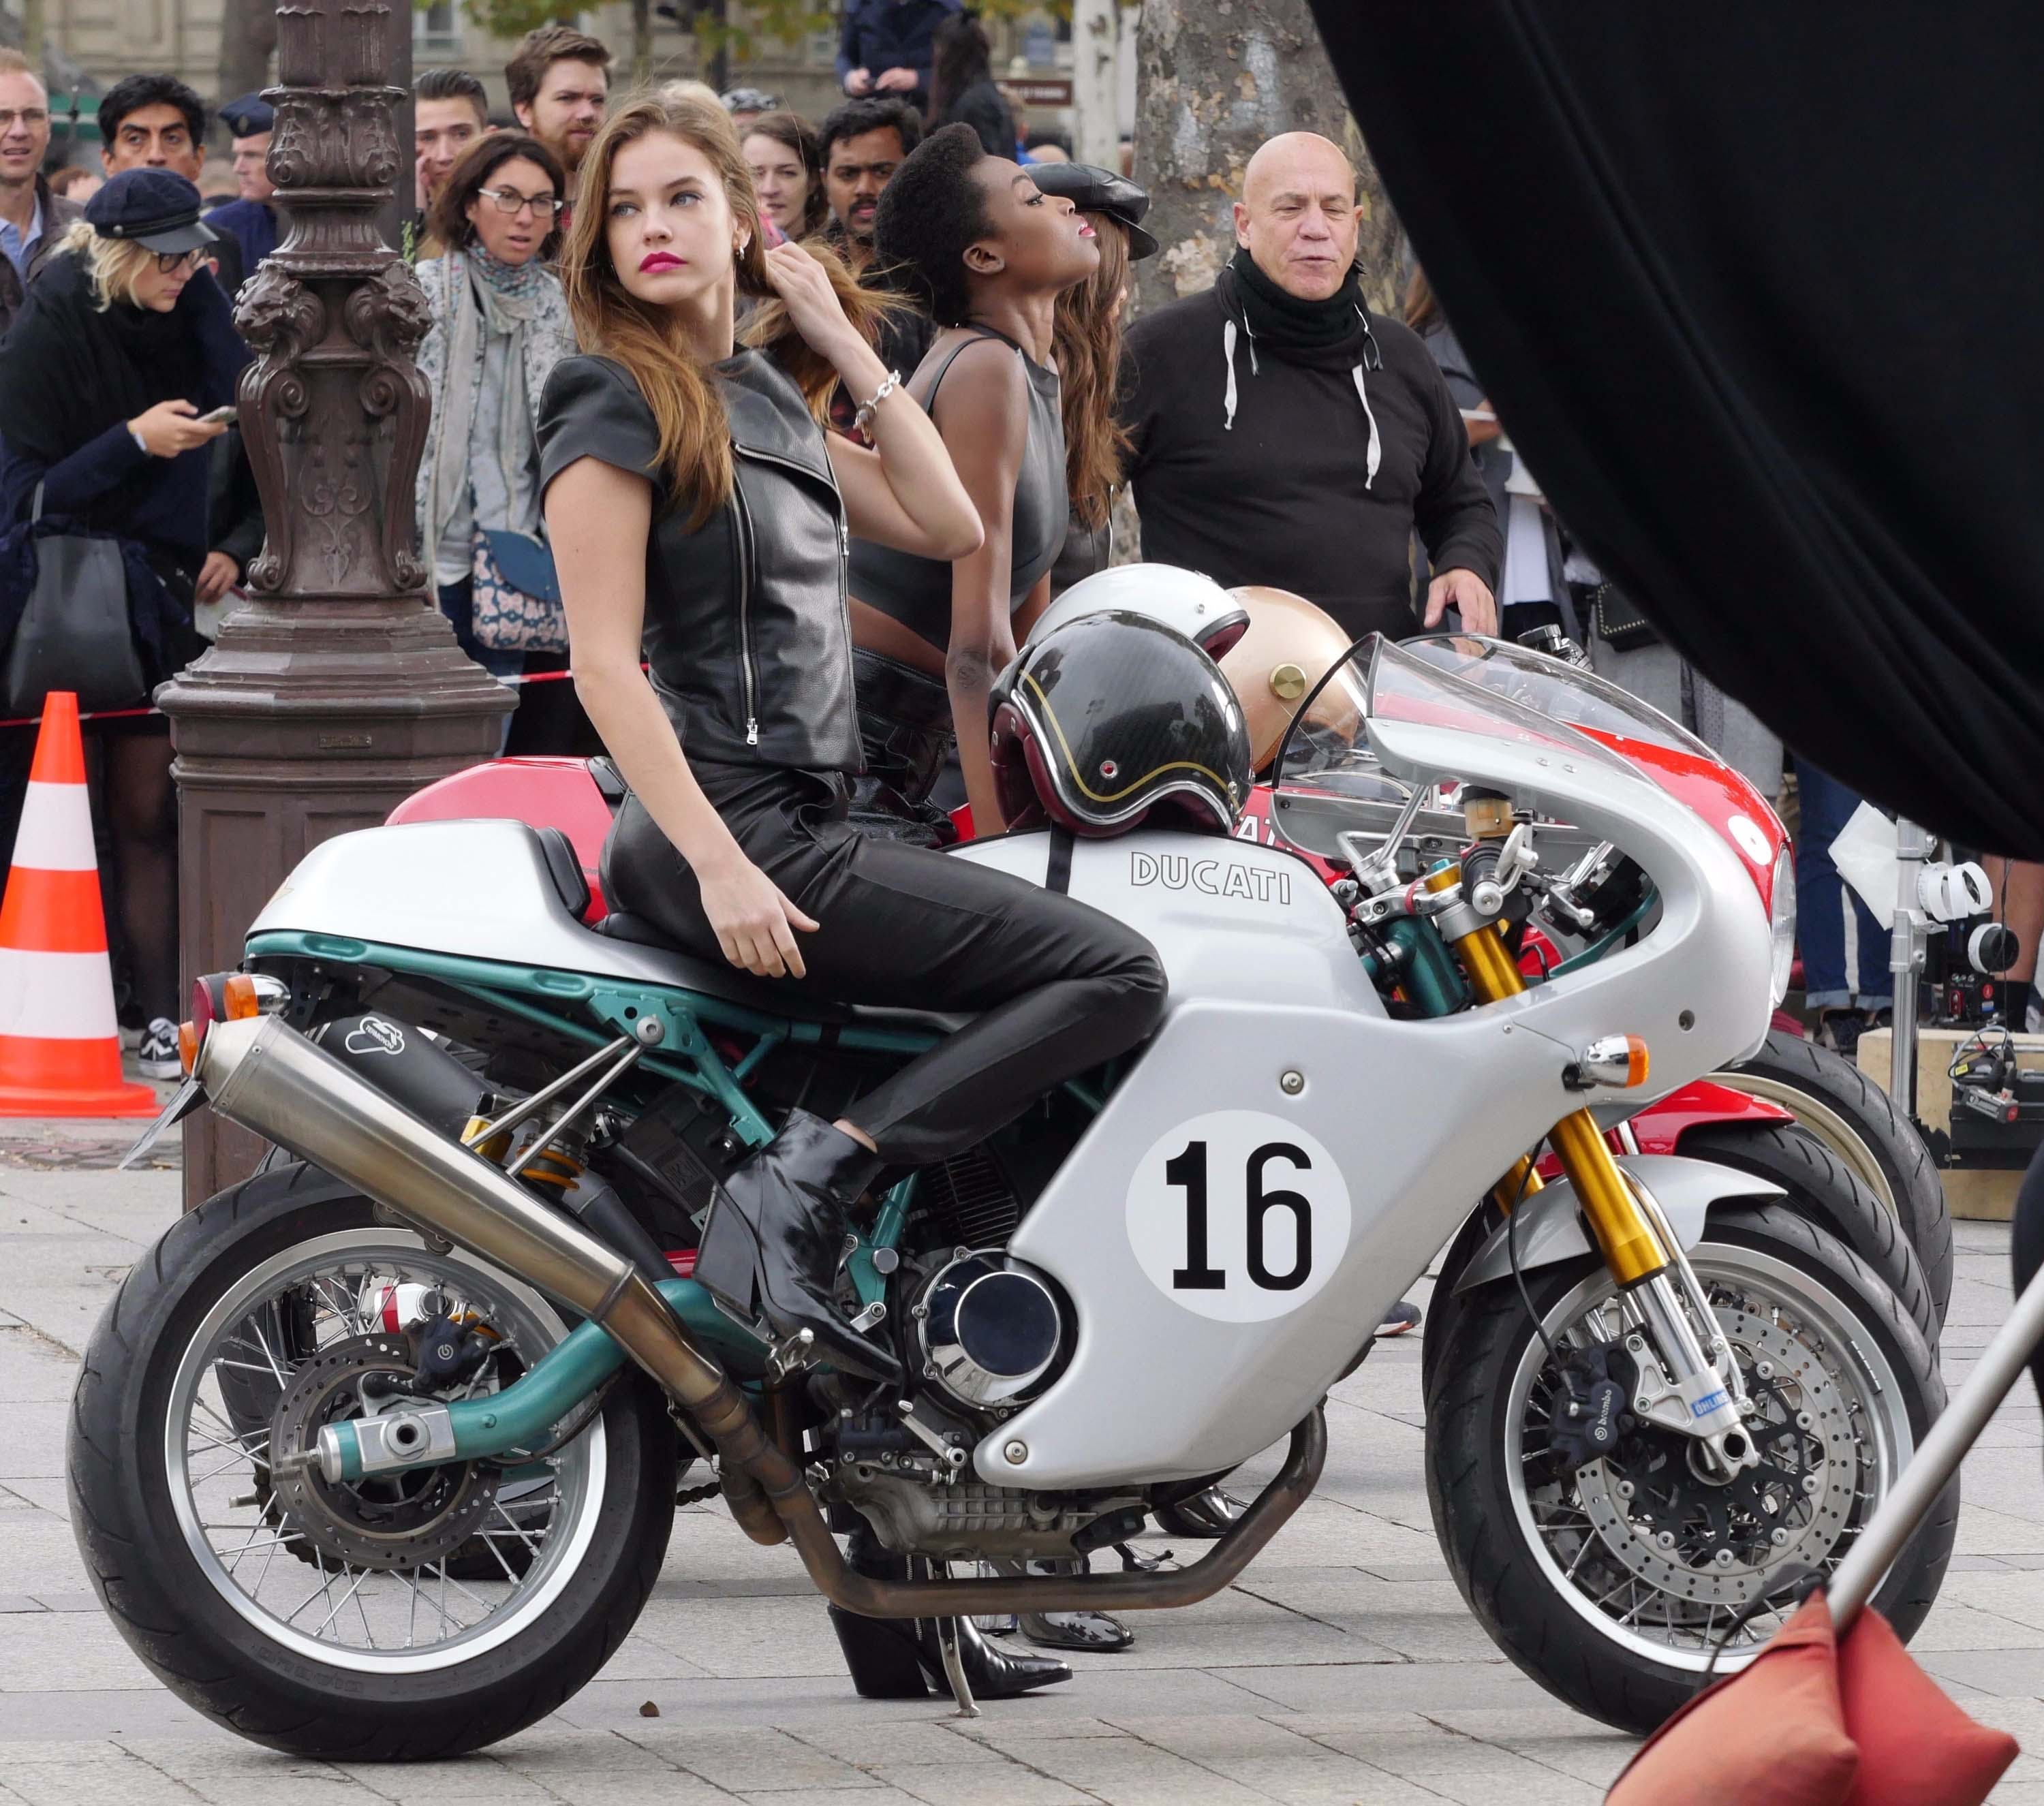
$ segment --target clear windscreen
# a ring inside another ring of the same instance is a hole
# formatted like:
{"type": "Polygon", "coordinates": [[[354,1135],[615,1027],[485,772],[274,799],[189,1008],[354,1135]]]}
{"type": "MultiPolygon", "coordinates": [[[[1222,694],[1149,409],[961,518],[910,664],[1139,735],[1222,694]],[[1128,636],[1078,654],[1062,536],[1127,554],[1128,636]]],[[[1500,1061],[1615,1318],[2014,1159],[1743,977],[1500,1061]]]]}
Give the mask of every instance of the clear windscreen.
{"type": "MultiPolygon", "coordinates": [[[[1276,774],[1274,820],[1279,834],[1301,850],[1333,856],[1343,833],[1382,834],[1390,827],[1412,788],[1386,770],[1372,739],[1373,721],[1392,740],[1400,724],[1430,726],[1529,747],[1645,782],[1646,774],[1604,740],[1577,731],[1575,723],[1616,740],[1647,740],[1686,749],[1696,744],[1681,728],[1589,674],[1546,655],[1488,640],[1459,636],[1394,642],[1381,639],[1361,643],[1308,699],[1287,737],[1276,774]]],[[[1458,844],[1461,824],[1450,778],[1409,829],[1458,844]]]]}

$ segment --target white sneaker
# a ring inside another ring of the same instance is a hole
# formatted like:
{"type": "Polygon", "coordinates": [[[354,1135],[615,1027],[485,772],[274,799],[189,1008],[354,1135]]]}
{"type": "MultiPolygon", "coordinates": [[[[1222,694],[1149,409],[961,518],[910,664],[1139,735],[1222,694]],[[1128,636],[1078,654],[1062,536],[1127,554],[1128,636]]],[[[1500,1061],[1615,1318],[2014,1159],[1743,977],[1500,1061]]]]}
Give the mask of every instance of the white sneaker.
{"type": "Polygon", "coordinates": [[[137,1052],[138,1069],[144,1077],[156,1080],[175,1080],[184,1076],[179,1054],[177,1025],[163,1017],[152,1020],[137,1052]]]}

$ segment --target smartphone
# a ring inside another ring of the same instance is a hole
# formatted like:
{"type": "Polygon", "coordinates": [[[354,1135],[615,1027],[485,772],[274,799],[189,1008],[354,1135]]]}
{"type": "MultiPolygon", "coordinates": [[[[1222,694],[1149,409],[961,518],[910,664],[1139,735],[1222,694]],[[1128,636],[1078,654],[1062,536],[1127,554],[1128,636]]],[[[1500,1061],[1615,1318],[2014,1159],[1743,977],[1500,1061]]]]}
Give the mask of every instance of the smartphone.
{"type": "Polygon", "coordinates": [[[771,249],[788,242],[787,236],[773,219],[763,213],[759,217],[763,247],[766,249],[771,249]]]}
{"type": "Polygon", "coordinates": [[[222,405],[198,417],[202,423],[235,425],[237,421],[237,409],[234,404],[222,405]]]}

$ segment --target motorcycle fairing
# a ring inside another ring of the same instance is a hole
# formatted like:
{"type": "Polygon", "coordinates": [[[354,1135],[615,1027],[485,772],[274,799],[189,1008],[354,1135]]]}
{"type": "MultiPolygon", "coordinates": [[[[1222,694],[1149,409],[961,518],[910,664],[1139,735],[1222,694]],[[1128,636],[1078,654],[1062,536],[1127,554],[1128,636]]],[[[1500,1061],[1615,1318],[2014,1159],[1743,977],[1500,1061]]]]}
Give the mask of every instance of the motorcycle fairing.
{"type": "MultiPolygon", "coordinates": [[[[1069,893],[1142,929],[1158,947],[1173,985],[1166,1021],[1018,1228],[1009,1251],[1055,1277],[1074,1301],[1078,1345],[1063,1374],[975,1451],[976,1470],[989,1483],[1039,1488],[1112,1484],[1226,1470],[1276,1442],[1346,1370],[1389,1305],[1420,1274],[1464,1212],[1521,1154],[1583,1101],[1562,1079],[1577,1050],[1602,1035],[1631,1032],[1647,1039],[1654,1062],[1641,1104],[1733,1060],[1764,1037],[1769,1019],[1769,935],[1754,884],[1733,851],[1686,808],[1600,747],[1589,755],[1451,726],[1399,722],[1371,730],[1387,765],[1412,782],[1454,776],[1487,784],[1626,847],[1661,890],[1662,920],[1641,943],[1508,1001],[1442,1020],[1391,1020],[1362,981],[1330,898],[1293,883],[1284,906],[1149,882],[1135,853],[1201,847],[1180,836],[1139,836],[1074,847],[1069,893]],[[1291,1120],[1335,1158],[1346,1185],[1348,1236],[1329,1278],[1294,1308],[1250,1322],[1219,1321],[1185,1307],[1152,1282],[1124,1227],[1139,1164],[1180,1127],[1244,1108],[1291,1120]],[[1293,920],[1281,932],[1254,932],[1254,911],[1293,920]]],[[[954,852],[1042,882],[1043,855],[1025,835],[954,852]]],[[[1285,856],[1236,841],[1228,858],[1254,862],[1285,856]]]]}
{"type": "MultiPolygon", "coordinates": [[[[1583,1226],[1572,1182],[1563,1178],[1529,1196],[1515,1212],[1520,1220],[1515,1233],[1510,1223],[1502,1224],[1470,1260],[1454,1289],[1457,1297],[1483,1285],[1511,1277],[1515,1260],[1521,1274],[1594,1252],[1583,1226]]],[[[1782,1197],[1782,1188],[1762,1178],[1709,1162],[1681,1156],[1616,1155],[1619,1166],[1637,1178],[1661,1205],[1685,1251],[1693,1247],[1703,1237],[1711,1205],[1736,1197],[1782,1197]]]]}

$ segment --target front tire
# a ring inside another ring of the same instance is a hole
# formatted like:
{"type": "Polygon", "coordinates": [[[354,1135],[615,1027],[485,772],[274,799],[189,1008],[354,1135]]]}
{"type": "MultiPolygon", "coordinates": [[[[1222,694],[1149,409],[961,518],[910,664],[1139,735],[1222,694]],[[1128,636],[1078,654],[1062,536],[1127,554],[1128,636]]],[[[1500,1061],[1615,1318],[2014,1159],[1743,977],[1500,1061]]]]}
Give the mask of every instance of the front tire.
{"type": "MultiPolygon", "coordinates": [[[[1837,1239],[1778,1205],[1720,1205],[1690,1258],[1735,1348],[1761,1414],[1749,1424],[1768,1453],[1750,1479],[1716,1487],[1692,1470],[1679,1432],[1631,1428],[1613,1454],[1566,1474],[1544,1454],[1555,1370],[1514,1285],[1491,1285],[1468,1297],[1427,1413],[1427,1484],[1436,1529],[1460,1589],[1493,1639],[1527,1675],[1579,1710],[1635,1734],[1650,1733],[1697,1690],[1713,1647],[1725,1643],[1719,1673],[1739,1667],[1792,1610],[1791,1563],[1835,1568],[1944,1404],[1934,1359],[1913,1321],[1870,1270],[1837,1239]]],[[[1526,1284],[1547,1333],[1564,1346],[1618,1331],[1614,1287],[1600,1262],[1579,1259],[1527,1274],[1526,1284]]],[[[1904,1639],[1919,1625],[1939,1587],[1956,1533],[1959,1483],[1954,1478],[1873,1600],[1904,1639]]]]}
{"type": "Polygon", "coordinates": [[[74,1527],[97,1592],[123,1637],[164,1684],[198,1711],[252,1741],[294,1754],[364,1762],[451,1757],[509,1735],[551,1712],[595,1674],[635,1622],[660,1568],[673,1516],[676,1443],[656,1389],[628,1370],[586,1429],[532,1472],[551,1472],[555,1493],[541,1529],[489,1506],[494,1479],[453,1466],[330,1491],[363,1514],[309,1529],[266,1461],[270,1436],[302,1381],[376,1339],[382,1305],[409,1285],[437,1285],[509,1336],[527,1362],[567,1331],[537,1293],[463,1254],[437,1252],[414,1232],[378,1224],[368,1199],[336,1193],[325,1176],[294,1166],[257,1176],[181,1219],[129,1274],[93,1335],[74,1399],[67,1458],[74,1527]],[[448,1572],[454,1548],[473,1553],[478,1535],[517,1539],[524,1556],[493,1585],[448,1572]],[[382,1541],[359,1567],[328,1545],[365,1548],[382,1541]],[[441,1492],[402,1490],[452,1474],[441,1492]]]}

